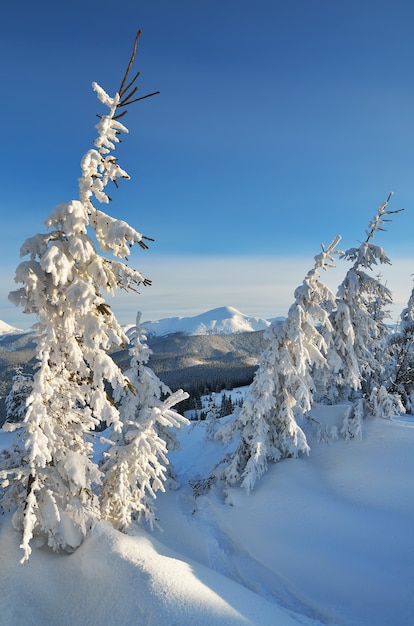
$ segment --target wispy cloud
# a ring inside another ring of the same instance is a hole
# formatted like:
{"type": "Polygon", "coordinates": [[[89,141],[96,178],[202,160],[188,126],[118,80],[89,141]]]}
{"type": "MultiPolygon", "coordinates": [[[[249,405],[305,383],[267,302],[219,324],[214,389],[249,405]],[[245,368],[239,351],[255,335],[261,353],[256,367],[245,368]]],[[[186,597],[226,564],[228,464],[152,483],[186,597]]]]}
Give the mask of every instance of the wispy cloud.
{"type": "MultiPolygon", "coordinates": [[[[156,320],[165,317],[195,315],[216,307],[227,305],[235,307],[245,314],[265,318],[285,315],[294,298],[294,289],[301,284],[306,274],[313,264],[313,259],[305,257],[242,257],[174,257],[158,258],[148,269],[148,275],[153,279],[153,285],[148,288],[143,288],[140,295],[118,294],[113,304],[113,308],[122,324],[133,322],[137,310],[141,311],[144,319],[156,320]]],[[[397,317],[407,301],[412,287],[411,275],[414,271],[413,259],[397,259],[392,265],[378,269],[387,285],[393,293],[394,303],[391,311],[393,319],[397,317]]],[[[348,267],[343,261],[338,261],[335,268],[330,269],[320,277],[334,292],[343,279],[348,267]]]]}

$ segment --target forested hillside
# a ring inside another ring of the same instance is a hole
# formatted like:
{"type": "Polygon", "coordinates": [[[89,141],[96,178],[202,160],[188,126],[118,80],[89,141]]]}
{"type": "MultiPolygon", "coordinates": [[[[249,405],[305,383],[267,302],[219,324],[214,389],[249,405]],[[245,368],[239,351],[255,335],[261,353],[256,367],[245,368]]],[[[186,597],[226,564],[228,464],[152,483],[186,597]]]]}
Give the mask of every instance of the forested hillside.
{"type": "MultiPolygon", "coordinates": [[[[217,391],[251,383],[257,364],[257,359],[266,346],[262,330],[228,335],[211,335],[189,336],[182,334],[176,334],[163,337],[153,337],[148,339],[148,345],[152,353],[149,359],[149,365],[162,381],[173,389],[183,388],[190,393],[191,398],[196,398],[206,391],[217,391]]],[[[5,419],[5,398],[10,390],[17,366],[22,368],[26,374],[33,374],[35,346],[33,333],[4,334],[0,339],[0,425],[5,419]]],[[[130,365],[130,359],[127,348],[113,353],[114,359],[124,372],[130,365]]],[[[184,408],[192,408],[189,400],[184,408]]]]}

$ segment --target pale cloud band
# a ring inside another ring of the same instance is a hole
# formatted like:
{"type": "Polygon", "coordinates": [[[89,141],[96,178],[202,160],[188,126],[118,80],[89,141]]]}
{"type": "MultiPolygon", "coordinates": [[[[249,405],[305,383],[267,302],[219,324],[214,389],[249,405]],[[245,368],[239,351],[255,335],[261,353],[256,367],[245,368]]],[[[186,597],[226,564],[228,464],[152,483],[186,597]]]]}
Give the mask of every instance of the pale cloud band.
{"type": "MultiPolygon", "coordinates": [[[[191,256],[158,258],[155,263],[148,264],[148,276],[154,281],[151,287],[142,289],[140,295],[119,294],[113,306],[119,320],[123,323],[133,322],[137,309],[142,311],[143,319],[153,320],[176,316],[181,317],[195,315],[214,308],[224,306],[233,306],[245,314],[266,319],[285,315],[294,298],[294,290],[300,284],[313,264],[313,259],[294,257],[192,257],[191,256]]],[[[396,259],[391,266],[379,267],[378,272],[393,294],[394,301],[391,311],[392,319],[397,319],[401,311],[405,307],[413,285],[411,275],[414,271],[412,259],[396,259]]],[[[335,268],[331,268],[320,277],[334,292],[343,279],[349,265],[338,259],[335,268]]]]}
{"type": "MultiPolygon", "coordinates": [[[[294,290],[300,284],[313,264],[313,258],[280,256],[259,257],[246,255],[237,257],[231,256],[214,257],[184,256],[141,258],[145,264],[136,264],[139,270],[153,281],[152,287],[141,287],[140,294],[119,292],[109,303],[121,324],[134,323],[137,311],[141,311],[143,320],[156,320],[168,317],[184,317],[196,315],[216,307],[231,306],[248,315],[267,319],[285,315],[294,298],[294,290]]],[[[391,311],[393,320],[397,319],[401,311],[405,307],[413,285],[412,278],[414,264],[411,258],[394,259],[391,266],[382,266],[377,269],[395,298],[391,311]]],[[[28,328],[37,320],[32,316],[27,316],[8,302],[8,292],[15,287],[13,280],[14,270],[10,270],[10,277],[6,274],[0,281],[1,302],[0,307],[0,320],[20,328],[28,328]]],[[[338,260],[335,267],[322,274],[321,278],[334,292],[342,280],[348,268],[348,264],[338,260]]]]}

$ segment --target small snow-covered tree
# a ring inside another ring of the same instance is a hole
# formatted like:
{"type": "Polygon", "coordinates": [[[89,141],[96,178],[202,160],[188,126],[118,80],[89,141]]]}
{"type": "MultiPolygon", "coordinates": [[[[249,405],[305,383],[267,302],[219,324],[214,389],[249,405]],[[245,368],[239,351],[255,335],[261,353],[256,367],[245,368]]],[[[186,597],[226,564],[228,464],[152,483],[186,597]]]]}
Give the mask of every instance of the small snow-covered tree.
{"type": "MultiPolygon", "coordinates": [[[[392,303],[391,292],[378,278],[366,272],[378,265],[391,263],[382,248],[372,243],[375,233],[382,230],[388,215],[399,212],[387,210],[391,193],[386,202],[382,203],[368,228],[365,241],[357,248],[351,248],[343,253],[342,258],[353,263],[338,289],[335,309],[331,315],[333,329],[328,354],[329,368],[332,374],[329,385],[329,395],[333,401],[344,400],[353,400],[356,404],[345,419],[341,432],[347,439],[361,433],[361,416],[368,411],[377,415],[378,403],[373,399],[381,386],[381,377],[384,367],[383,350],[388,331],[384,321],[388,314],[385,308],[392,303]],[[370,402],[371,394],[375,388],[375,394],[370,402]]],[[[384,395],[382,390],[379,395],[384,401],[384,395]]]]}
{"type": "Polygon", "coordinates": [[[386,348],[387,360],[384,378],[384,384],[391,393],[398,393],[407,412],[414,413],[414,287],[406,307],[401,313],[400,320],[397,330],[389,335],[386,348]]]}
{"type": "Polygon", "coordinates": [[[205,421],[206,425],[206,439],[214,439],[215,434],[219,420],[221,416],[221,408],[217,404],[216,397],[216,393],[211,393],[208,400],[208,404],[207,404],[205,421]]]}
{"type": "Polygon", "coordinates": [[[13,379],[12,386],[6,398],[5,404],[6,410],[6,422],[11,424],[16,423],[20,423],[24,418],[26,411],[26,403],[33,387],[33,379],[31,375],[23,373],[23,367],[17,367],[13,379]]]}
{"type": "Polygon", "coordinates": [[[79,199],[59,204],[45,221],[49,231],[26,240],[21,249],[21,255],[30,257],[17,267],[16,282],[24,285],[8,297],[12,302],[23,307],[24,312],[37,315],[37,367],[23,422],[24,432],[19,453],[14,455],[14,466],[0,467],[0,478],[7,493],[7,500],[15,505],[14,525],[22,531],[23,560],[28,559],[31,551],[30,543],[34,533],[45,536],[49,545],[56,550],[71,550],[77,547],[88,532],[94,521],[100,518],[100,507],[96,489],[101,480],[101,472],[92,459],[92,444],[87,435],[103,420],[117,431],[122,427],[116,402],[128,382],[109,354],[111,348],[123,346],[127,339],[105,299],[106,295],[113,295],[116,289],[134,289],[138,284],[149,285],[149,281],[126,263],[132,246],[136,243],[147,249],[144,236],[126,223],[96,208],[92,202],[109,203],[106,187],[111,180],[116,186],[119,178],[129,178],[112,153],[119,141],[119,134],[128,130],[118,119],[126,112],[125,107],[137,100],[135,82],[139,74],[128,84],[128,76],[135,58],[138,33],[131,58],[119,91],[112,98],[95,82],[92,86],[100,101],[108,110],[96,126],[98,134],[94,147],[82,158],[79,185],[79,199]],[[99,248],[115,257],[108,258],[99,252],[99,248]]]}
{"type": "MultiPolygon", "coordinates": [[[[120,401],[120,416],[123,426],[121,433],[114,432],[114,441],[105,454],[105,461],[101,468],[104,475],[101,496],[101,514],[118,529],[127,533],[134,521],[146,521],[152,529],[155,520],[154,501],[158,490],[165,491],[166,470],[169,462],[167,456],[169,448],[164,431],[179,428],[188,421],[172,408],[190,395],[180,389],[173,394],[146,364],[151,353],[147,345],[145,333],[140,323],[140,314],[138,313],[133,344],[130,350],[131,360],[130,385],[120,401]]],[[[170,448],[177,442],[173,430],[170,436],[170,448]]]]}
{"type": "Polygon", "coordinates": [[[222,438],[240,436],[240,443],[224,470],[223,477],[228,485],[240,484],[249,492],[254,486],[257,480],[267,469],[269,462],[275,462],[288,457],[296,457],[301,453],[308,453],[310,449],[303,431],[297,423],[297,417],[301,417],[311,408],[313,391],[312,368],[325,366],[326,341],[321,331],[324,327],[329,334],[331,327],[328,312],[335,302],[335,297],[332,291],[320,281],[320,270],[330,266],[340,237],[338,235],[328,248],[315,257],[315,265],[295,292],[295,299],[283,324],[275,323],[267,329],[268,346],[261,355],[256,373],[237,418],[223,429],[228,431],[231,427],[231,432],[217,434],[222,438]]]}

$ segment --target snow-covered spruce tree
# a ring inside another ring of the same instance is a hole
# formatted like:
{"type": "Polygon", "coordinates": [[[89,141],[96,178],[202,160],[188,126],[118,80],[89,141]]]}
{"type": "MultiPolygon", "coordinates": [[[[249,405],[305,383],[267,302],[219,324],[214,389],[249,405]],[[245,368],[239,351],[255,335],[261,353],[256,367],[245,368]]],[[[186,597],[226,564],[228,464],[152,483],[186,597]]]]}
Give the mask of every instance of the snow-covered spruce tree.
{"type": "MultiPolygon", "coordinates": [[[[6,398],[5,404],[6,410],[6,417],[5,421],[9,424],[21,423],[24,418],[26,411],[26,403],[33,387],[33,379],[31,375],[23,373],[23,367],[17,367],[13,379],[12,386],[6,398]]],[[[14,430],[14,427],[9,428],[14,430]]]]}
{"type": "Polygon", "coordinates": [[[167,452],[176,446],[177,441],[174,432],[170,429],[179,428],[188,421],[172,408],[178,403],[190,396],[180,389],[173,394],[146,364],[151,354],[144,331],[140,323],[140,315],[138,313],[133,341],[130,349],[131,361],[131,369],[128,373],[131,384],[121,400],[119,407],[123,430],[113,435],[114,440],[105,454],[105,460],[101,468],[103,473],[103,484],[101,492],[101,507],[102,517],[109,520],[116,528],[126,533],[134,522],[147,522],[152,529],[155,520],[154,501],[158,490],[164,491],[168,461],[167,452]],[[164,431],[171,431],[168,437],[164,431]]]}
{"type": "Polygon", "coordinates": [[[389,334],[386,348],[387,360],[385,368],[384,384],[390,393],[398,393],[407,413],[414,413],[414,287],[406,307],[402,312],[400,316],[400,321],[397,330],[393,333],[389,334]]]}
{"type": "Polygon", "coordinates": [[[390,401],[397,410],[400,406],[396,396],[386,398],[381,387],[382,374],[384,367],[383,350],[388,331],[384,321],[389,315],[385,309],[392,303],[391,291],[376,276],[368,274],[366,270],[372,271],[378,265],[391,263],[382,248],[372,243],[375,233],[383,230],[383,224],[390,220],[385,217],[398,211],[387,210],[391,195],[380,205],[366,232],[366,239],[359,247],[349,249],[343,253],[342,258],[353,263],[338,289],[335,309],[330,318],[334,330],[332,334],[327,357],[331,374],[328,394],[332,401],[353,400],[353,405],[344,421],[341,434],[348,439],[361,434],[361,419],[364,414],[378,415],[382,407],[389,413],[390,401]]]}
{"type": "Polygon", "coordinates": [[[267,469],[269,462],[276,462],[288,457],[297,457],[301,452],[308,454],[310,449],[303,431],[298,424],[296,418],[301,417],[311,408],[313,391],[312,368],[326,366],[325,354],[327,346],[321,331],[325,328],[329,334],[331,327],[328,312],[335,302],[335,294],[320,281],[320,270],[331,266],[336,246],[340,239],[338,235],[326,250],[322,247],[322,252],[315,257],[315,265],[295,292],[295,299],[283,324],[275,323],[267,329],[268,346],[260,357],[257,371],[236,419],[223,427],[216,436],[225,440],[236,436],[240,436],[240,443],[223,471],[223,477],[227,485],[241,485],[248,492],[253,488],[257,480],[267,469]]]}
{"type": "Polygon", "coordinates": [[[217,404],[216,399],[216,395],[214,392],[210,394],[206,410],[206,415],[205,419],[206,427],[206,439],[214,439],[215,434],[217,427],[219,418],[221,417],[221,408],[217,404]]]}
{"type": "Polygon", "coordinates": [[[0,468],[0,475],[7,502],[15,507],[14,524],[22,533],[23,561],[28,559],[31,551],[30,542],[34,535],[42,535],[54,550],[72,550],[77,547],[101,514],[96,489],[101,480],[101,472],[92,459],[92,445],[88,434],[102,421],[112,425],[115,431],[122,428],[116,403],[121,390],[129,383],[108,353],[110,349],[124,344],[126,337],[102,294],[113,295],[115,289],[134,289],[138,284],[148,285],[150,281],[126,264],[131,247],[136,243],[146,249],[145,237],[127,224],[95,208],[94,199],[104,204],[111,201],[105,190],[110,180],[116,185],[119,178],[129,178],[111,153],[119,141],[118,134],[128,131],[118,119],[126,112],[125,107],[135,101],[137,75],[127,85],[129,73],[135,58],[138,33],[129,65],[118,93],[112,98],[95,82],[92,86],[100,101],[108,110],[96,126],[98,133],[94,148],[88,151],[82,159],[79,183],[79,199],[59,204],[45,222],[49,231],[26,240],[21,249],[21,255],[30,257],[18,266],[15,281],[24,285],[8,297],[12,302],[23,307],[24,312],[37,315],[37,366],[23,424],[24,430],[20,452],[13,457],[13,466],[0,468]],[[99,252],[93,241],[92,233],[102,251],[112,253],[115,258],[108,259],[99,252]]]}

